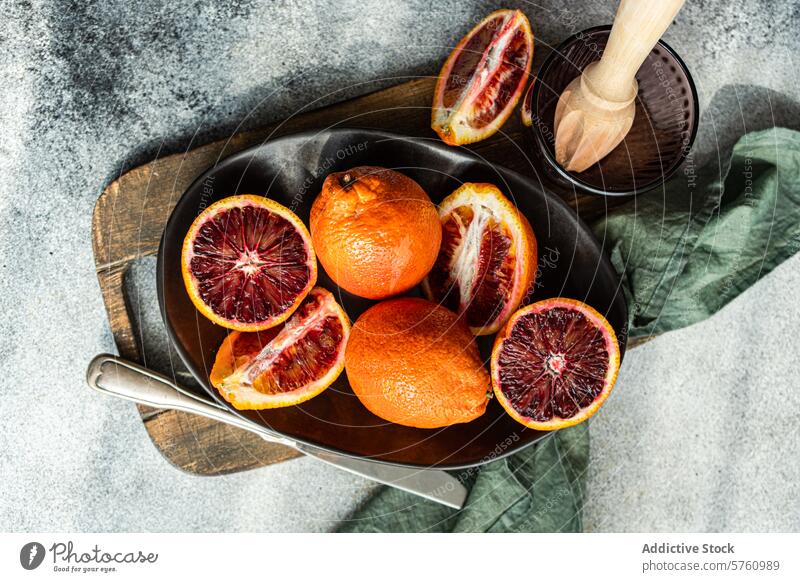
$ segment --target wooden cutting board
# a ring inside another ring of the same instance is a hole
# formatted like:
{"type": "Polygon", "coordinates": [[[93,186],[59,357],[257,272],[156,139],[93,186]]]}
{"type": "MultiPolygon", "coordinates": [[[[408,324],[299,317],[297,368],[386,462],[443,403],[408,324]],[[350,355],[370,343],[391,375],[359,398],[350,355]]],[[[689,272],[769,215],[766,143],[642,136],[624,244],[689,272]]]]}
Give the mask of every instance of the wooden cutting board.
{"type": "MultiPolygon", "coordinates": [[[[125,275],[132,263],[138,259],[156,254],[164,226],[177,200],[194,179],[218,160],[250,146],[278,136],[303,130],[341,126],[375,128],[417,137],[436,138],[430,127],[430,109],[435,77],[417,79],[341,103],[291,117],[285,121],[259,130],[243,133],[181,153],[158,159],[129,171],[107,186],[97,201],[93,215],[93,244],[96,269],[112,332],[120,355],[142,364],[142,348],[133,328],[129,301],[125,293],[125,275]]],[[[139,406],[139,413],[154,444],[171,463],[188,472],[204,475],[217,475],[264,466],[298,456],[297,452],[280,445],[269,444],[253,434],[194,415],[139,406]]],[[[523,129],[516,111],[497,135],[469,148],[491,162],[500,164],[530,176],[534,175],[529,156],[535,155],[523,135],[523,129]]],[[[591,220],[624,201],[585,196],[571,195],[565,202],[578,209],[583,220],[591,220]]]]}

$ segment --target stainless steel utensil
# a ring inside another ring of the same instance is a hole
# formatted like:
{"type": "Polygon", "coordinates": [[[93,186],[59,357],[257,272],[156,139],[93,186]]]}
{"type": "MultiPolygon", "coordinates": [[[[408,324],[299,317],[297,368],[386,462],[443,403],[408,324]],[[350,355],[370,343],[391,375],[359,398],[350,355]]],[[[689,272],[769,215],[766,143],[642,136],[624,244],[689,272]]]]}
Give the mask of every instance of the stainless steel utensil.
{"type": "Polygon", "coordinates": [[[285,445],[326,463],[377,482],[397,488],[459,510],[464,504],[468,491],[456,478],[441,470],[406,468],[322,451],[287,438],[274,432],[263,426],[237,416],[212,401],[195,395],[179,386],[167,377],[122,358],[107,354],[101,354],[92,359],[87,371],[87,384],[98,392],[156,408],[179,410],[213,419],[257,434],[268,441],[285,445]]]}

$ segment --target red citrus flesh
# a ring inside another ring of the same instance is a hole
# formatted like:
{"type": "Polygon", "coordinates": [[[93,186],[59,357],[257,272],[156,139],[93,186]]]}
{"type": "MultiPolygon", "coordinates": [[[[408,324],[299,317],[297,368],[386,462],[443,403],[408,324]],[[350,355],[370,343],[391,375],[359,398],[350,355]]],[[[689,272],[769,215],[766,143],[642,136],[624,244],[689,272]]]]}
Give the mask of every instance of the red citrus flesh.
{"type": "Polygon", "coordinates": [[[536,238],[525,216],[492,184],[465,183],[441,203],[439,212],[442,223],[442,242],[436,262],[423,283],[423,289],[429,299],[439,302],[457,313],[465,314],[467,323],[475,335],[488,335],[497,332],[516,309],[533,283],[537,265],[537,249],[536,238]]]}
{"type": "Polygon", "coordinates": [[[255,195],[242,195],[223,199],[212,205],[195,219],[184,240],[182,259],[182,269],[187,292],[198,310],[216,324],[239,331],[255,331],[267,329],[286,320],[315,284],[317,275],[316,259],[309,234],[299,218],[287,208],[272,200],[255,195]]]}
{"type": "Polygon", "coordinates": [[[312,290],[284,325],[261,332],[231,332],[218,351],[210,379],[221,395],[237,409],[262,409],[289,406],[303,402],[321,393],[339,376],[344,366],[344,354],[350,330],[349,320],[330,292],[317,286],[312,290]]]}
{"type": "Polygon", "coordinates": [[[453,145],[469,144],[489,137],[501,127],[515,107],[524,88],[531,66],[533,54],[533,35],[527,18],[520,10],[498,10],[485,18],[460,41],[443,66],[435,89],[432,114],[432,127],[446,144],[453,145]]]}
{"type": "Polygon", "coordinates": [[[526,127],[531,127],[533,123],[532,97],[534,86],[536,81],[534,80],[529,86],[523,98],[520,113],[522,124],[526,127]]]}
{"type": "Polygon", "coordinates": [[[526,426],[539,430],[552,430],[574,425],[590,417],[602,404],[609,395],[617,376],[620,360],[619,346],[613,329],[603,316],[589,306],[579,301],[563,298],[555,298],[537,302],[517,311],[496,339],[492,354],[491,365],[493,388],[498,400],[511,416],[526,426]]]}

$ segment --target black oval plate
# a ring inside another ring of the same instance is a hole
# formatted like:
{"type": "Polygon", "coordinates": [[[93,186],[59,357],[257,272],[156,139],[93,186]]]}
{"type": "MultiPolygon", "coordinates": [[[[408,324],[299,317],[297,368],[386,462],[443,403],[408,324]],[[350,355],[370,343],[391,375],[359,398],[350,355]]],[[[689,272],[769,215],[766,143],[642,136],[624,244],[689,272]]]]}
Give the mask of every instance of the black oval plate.
{"type": "MultiPolygon", "coordinates": [[[[489,164],[462,149],[447,148],[439,143],[372,130],[356,129],[330,129],[279,138],[227,157],[197,179],[178,202],[166,225],[159,251],[157,273],[158,296],[167,331],[184,363],[211,396],[236,414],[266,426],[294,440],[329,451],[401,465],[448,468],[476,466],[521,450],[545,435],[514,422],[493,399],[483,416],[472,422],[435,430],[416,429],[388,423],[368,412],[351,391],[345,373],[324,393],[298,406],[262,411],[237,411],[223,400],[209,382],[209,373],[227,330],[211,323],[195,309],[184,288],[180,264],[183,239],[195,217],[210,204],[225,197],[247,193],[268,196],[291,208],[307,224],[311,206],[327,174],[361,165],[375,165],[395,169],[417,180],[436,204],[465,181],[494,183],[526,214],[537,237],[540,256],[535,299],[562,296],[583,300],[605,315],[618,334],[624,354],[627,309],[617,276],[593,234],[562,200],[516,172],[489,164]]],[[[333,291],[353,321],[373,303],[338,289],[320,266],[318,284],[333,291]]],[[[493,337],[478,339],[482,355],[488,361],[493,337]]]]}

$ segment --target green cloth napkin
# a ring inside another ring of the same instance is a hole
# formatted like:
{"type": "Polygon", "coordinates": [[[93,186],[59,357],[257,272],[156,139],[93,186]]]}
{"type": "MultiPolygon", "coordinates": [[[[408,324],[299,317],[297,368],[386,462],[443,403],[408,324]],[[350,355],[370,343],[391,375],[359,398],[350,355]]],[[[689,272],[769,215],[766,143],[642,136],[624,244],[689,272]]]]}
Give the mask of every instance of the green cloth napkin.
{"type": "MultiPolygon", "coordinates": [[[[800,132],[775,128],[744,135],[735,146],[725,176],[693,175],[691,162],[684,173],[669,182],[663,192],[651,192],[597,223],[594,228],[622,279],[630,313],[629,338],[653,335],[691,325],[710,316],[800,248],[800,132]]],[[[580,532],[586,472],[590,458],[587,423],[553,433],[526,450],[481,468],[453,473],[471,489],[465,507],[459,512],[389,487],[382,488],[366,504],[340,525],[339,532],[580,532]]]]}
{"type": "Polygon", "coordinates": [[[610,251],[611,262],[622,277],[630,314],[629,337],[655,335],[690,325],[707,318],[800,249],[800,133],[782,127],[745,134],[734,147],[726,176],[698,175],[693,188],[689,176],[680,176],[670,182],[663,193],[654,192],[641,197],[620,213],[612,214],[595,226],[595,233],[610,251]]]}

